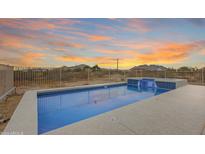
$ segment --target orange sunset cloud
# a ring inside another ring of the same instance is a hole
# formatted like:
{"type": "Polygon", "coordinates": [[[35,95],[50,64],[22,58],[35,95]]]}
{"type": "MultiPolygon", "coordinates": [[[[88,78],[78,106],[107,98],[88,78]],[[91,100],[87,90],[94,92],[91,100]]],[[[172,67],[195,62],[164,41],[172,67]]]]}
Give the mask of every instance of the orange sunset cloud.
{"type": "Polygon", "coordinates": [[[205,49],[202,49],[200,53],[203,55],[205,55],[205,49]]]}
{"type": "Polygon", "coordinates": [[[62,26],[67,25],[71,25],[79,21],[67,20],[60,20],[54,19],[57,20],[58,24],[57,24],[54,22],[52,22],[48,19],[43,19],[45,20],[39,19],[8,19],[1,19],[0,21],[0,25],[9,26],[7,27],[22,29],[39,30],[46,29],[51,30],[55,29],[59,29],[62,28],[62,29],[66,28],[62,26]]]}
{"type": "Polygon", "coordinates": [[[70,55],[72,56],[61,56],[56,58],[57,60],[65,62],[82,62],[80,63],[87,62],[91,62],[106,63],[112,63],[112,59],[108,57],[86,57],[76,56],[70,55]]]}
{"type": "Polygon", "coordinates": [[[28,43],[27,41],[29,40],[21,36],[17,36],[9,34],[0,33],[0,37],[4,39],[0,40],[0,48],[9,49],[13,48],[14,49],[24,49],[39,50],[44,50],[47,48],[45,47],[41,47],[37,45],[31,44],[33,43],[28,43]]]}
{"type": "Polygon", "coordinates": [[[188,57],[190,53],[195,47],[195,45],[190,44],[186,44],[170,43],[172,44],[167,44],[159,48],[154,51],[147,54],[138,54],[136,58],[140,60],[141,62],[146,63],[158,63],[165,64],[176,63],[184,60],[188,57]]]}
{"type": "Polygon", "coordinates": [[[113,39],[112,38],[107,36],[97,35],[90,35],[88,36],[89,40],[94,41],[105,41],[113,39]]]}
{"type": "MultiPolygon", "coordinates": [[[[98,49],[97,52],[115,55],[120,54],[118,55],[124,56],[124,58],[120,58],[120,67],[124,68],[128,68],[136,64],[153,64],[151,63],[160,64],[168,64],[181,62],[188,58],[188,57],[192,50],[196,48],[198,46],[194,44],[190,44],[170,43],[166,43],[157,48],[156,48],[148,53],[140,53],[139,51],[133,50],[108,50],[98,49]]],[[[106,67],[113,67],[116,65],[115,58],[105,57],[92,57],[72,56],[61,56],[63,57],[59,57],[56,59],[61,61],[68,62],[78,62],[82,63],[87,62],[93,62],[97,63],[101,66],[106,67]]]]}
{"type": "Polygon", "coordinates": [[[93,65],[97,64],[103,67],[116,67],[116,59],[119,59],[119,64],[120,68],[130,68],[136,65],[145,64],[158,64],[175,67],[188,64],[192,65],[200,63],[204,63],[203,56],[205,56],[204,47],[205,49],[205,38],[202,27],[205,23],[205,21],[194,19],[191,21],[184,19],[122,19],[114,19],[114,20],[102,18],[103,19],[55,19],[57,18],[50,19],[44,18],[46,19],[0,19],[0,51],[2,56],[0,57],[1,63],[20,65],[38,65],[43,64],[55,66],[64,65],[84,64],[93,65]],[[186,26],[186,32],[184,29],[186,26]]]}
{"type": "Polygon", "coordinates": [[[28,53],[23,54],[22,58],[20,59],[20,63],[24,65],[25,66],[37,66],[43,63],[42,60],[42,58],[46,56],[46,54],[40,53],[26,52],[28,53]]]}

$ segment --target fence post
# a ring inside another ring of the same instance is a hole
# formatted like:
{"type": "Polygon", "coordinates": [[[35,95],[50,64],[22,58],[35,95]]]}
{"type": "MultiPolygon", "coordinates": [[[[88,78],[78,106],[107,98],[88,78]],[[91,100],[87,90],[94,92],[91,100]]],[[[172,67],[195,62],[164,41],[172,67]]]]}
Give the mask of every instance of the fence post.
{"type": "Polygon", "coordinates": [[[110,67],[109,70],[109,82],[111,80],[111,76],[110,67]]]}
{"type": "Polygon", "coordinates": [[[167,74],[165,69],[165,75],[164,73],[165,77],[166,78],[167,78],[167,74]]]}
{"type": "Polygon", "coordinates": [[[176,73],[174,78],[178,78],[178,72],[176,68],[176,73]]]}
{"type": "Polygon", "coordinates": [[[87,78],[89,84],[90,76],[90,69],[88,67],[87,72],[88,70],[88,75],[87,78]]]}
{"type": "Polygon", "coordinates": [[[202,68],[202,86],[204,83],[204,68],[202,68]]]}
{"type": "Polygon", "coordinates": [[[125,71],[124,72],[124,82],[126,80],[125,71]]]}
{"type": "Polygon", "coordinates": [[[60,88],[62,85],[61,81],[62,79],[62,67],[60,67],[60,88]]]}

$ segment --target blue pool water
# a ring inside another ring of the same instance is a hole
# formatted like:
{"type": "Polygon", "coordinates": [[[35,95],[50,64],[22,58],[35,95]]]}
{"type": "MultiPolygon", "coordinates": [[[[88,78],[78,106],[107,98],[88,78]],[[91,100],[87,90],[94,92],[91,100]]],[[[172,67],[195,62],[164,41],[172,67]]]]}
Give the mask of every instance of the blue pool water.
{"type": "Polygon", "coordinates": [[[71,124],[90,117],[119,108],[126,105],[138,102],[147,98],[169,91],[169,90],[165,89],[155,88],[140,88],[132,86],[129,86],[125,84],[120,84],[122,85],[109,86],[86,89],[50,93],[38,94],[38,133],[41,134],[61,127],[66,125],[71,124]]]}

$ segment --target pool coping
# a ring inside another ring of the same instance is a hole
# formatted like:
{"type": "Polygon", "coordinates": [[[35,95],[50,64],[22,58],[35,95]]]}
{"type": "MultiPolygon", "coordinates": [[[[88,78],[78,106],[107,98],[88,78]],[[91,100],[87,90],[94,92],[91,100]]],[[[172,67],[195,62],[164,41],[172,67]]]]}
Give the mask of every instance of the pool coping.
{"type": "MultiPolygon", "coordinates": [[[[11,119],[7,125],[3,133],[1,134],[18,134],[33,135],[37,135],[38,133],[38,125],[37,106],[37,94],[40,94],[46,92],[51,92],[69,90],[78,89],[103,86],[114,85],[123,84],[127,82],[116,82],[114,83],[99,84],[93,85],[80,86],[70,87],[57,88],[47,89],[37,90],[27,91],[24,95],[13,115],[11,119]]],[[[82,120],[73,124],[62,127],[46,133],[44,134],[58,134],[58,132],[63,129],[63,130],[70,127],[74,125],[78,125],[79,123],[83,123],[86,121],[88,121],[105,115],[105,116],[116,110],[123,110],[126,106],[118,109],[113,110],[87,119],[82,120]]],[[[167,93],[165,93],[158,96],[155,96],[148,99],[146,99],[146,101],[150,101],[154,98],[162,96],[163,95],[167,93]]],[[[128,105],[127,106],[129,106],[134,104],[136,105],[140,103],[138,102],[139,103],[135,103],[128,105]]],[[[171,90],[173,91],[166,92],[169,93],[174,91],[176,90],[171,90]]],[[[143,102],[145,101],[141,101],[139,102],[143,102]]],[[[59,133],[59,134],[63,134],[61,133],[59,133]]],[[[183,86],[185,85],[180,85],[183,86]]]]}

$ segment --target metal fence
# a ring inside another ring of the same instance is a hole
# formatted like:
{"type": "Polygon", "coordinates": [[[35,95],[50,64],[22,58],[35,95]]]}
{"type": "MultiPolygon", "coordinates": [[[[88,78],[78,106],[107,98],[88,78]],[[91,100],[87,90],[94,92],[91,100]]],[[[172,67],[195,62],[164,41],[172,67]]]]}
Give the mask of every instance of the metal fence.
{"type": "Polygon", "coordinates": [[[55,86],[53,87],[60,86],[60,73],[59,69],[51,68],[39,68],[21,67],[14,67],[14,83],[15,87],[31,87],[46,86],[53,86],[51,85],[55,86]]]}
{"type": "Polygon", "coordinates": [[[15,87],[25,90],[32,89],[49,88],[58,87],[71,86],[82,85],[102,83],[113,82],[118,82],[125,81],[129,77],[147,77],[168,78],[172,78],[187,79],[189,83],[194,84],[203,85],[205,80],[205,72],[201,69],[193,71],[179,71],[175,70],[159,71],[152,71],[136,70],[138,71],[124,70],[105,69],[95,70],[91,69],[73,70],[68,69],[63,67],[59,68],[38,68],[18,67],[14,67],[14,83],[15,87]]]}
{"type": "Polygon", "coordinates": [[[17,89],[18,90],[22,90],[22,92],[29,89],[51,88],[56,87],[74,86],[81,85],[95,84],[100,83],[117,82],[124,81],[126,77],[124,71],[111,70],[105,69],[95,70],[91,69],[73,70],[68,69],[63,67],[59,68],[43,67],[45,68],[19,67],[14,67],[14,84],[17,89]]]}
{"type": "Polygon", "coordinates": [[[191,71],[181,71],[175,70],[157,71],[147,71],[143,70],[133,71],[128,71],[126,77],[147,77],[164,78],[172,78],[183,79],[187,79],[187,81],[191,84],[204,85],[205,83],[205,73],[204,69],[197,69],[199,70],[191,71]]]}
{"type": "Polygon", "coordinates": [[[4,95],[8,92],[14,87],[13,68],[13,67],[5,65],[0,64],[0,99],[2,99],[4,95]]]}

